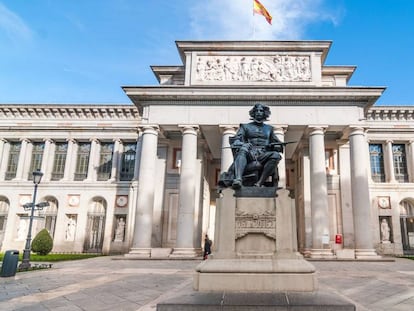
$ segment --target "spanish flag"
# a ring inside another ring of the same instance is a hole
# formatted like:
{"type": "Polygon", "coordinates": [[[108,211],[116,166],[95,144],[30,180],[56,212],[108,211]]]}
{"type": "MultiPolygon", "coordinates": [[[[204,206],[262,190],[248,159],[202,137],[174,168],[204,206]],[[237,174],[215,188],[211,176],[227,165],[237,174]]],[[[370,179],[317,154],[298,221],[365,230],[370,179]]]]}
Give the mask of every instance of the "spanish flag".
{"type": "Polygon", "coordinates": [[[271,25],[272,17],[264,6],[257,0],[253,0],[253,13],[256,13],[264,16],[268,23],[271,25]]]}

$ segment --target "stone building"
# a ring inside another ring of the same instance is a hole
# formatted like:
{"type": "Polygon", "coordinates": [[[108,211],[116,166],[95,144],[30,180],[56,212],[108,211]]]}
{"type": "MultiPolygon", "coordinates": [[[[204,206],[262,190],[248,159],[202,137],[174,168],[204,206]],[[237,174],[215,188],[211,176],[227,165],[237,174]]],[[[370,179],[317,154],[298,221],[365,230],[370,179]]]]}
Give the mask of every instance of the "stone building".
{"type": "Polygon", "coordinates": [[[151,67],[159,82],[158,86],[128,86],[122,87],[132,103],[117,105],[98,105],[0,104],[0,250],[24,248],[28,224],[28,213],[22,206],[31,201],[33,192],[32,171],[39,169],[44,173],[36,201],[47,201],[51,205],[39,212],[34,221],[34,233],[46,227],[54,238],[53,252],[74,252],[121,253],[139,257],[192,257],[200,253],[204,234],[214,237],[218,175],[232,163],[232,156],[228,141],[242,122],[248,121],[248,112],[254,103],[262,102],[271,108],[270,124],[274,126],[276,135],[282,140],[295,142],[286,147],[283,160],[279,165],[280,185],[290,190],[291,204],[297,228],[292,234],[296,236],[298,250],[308,256],[318,258],[368,258],[383,254],[401,254],[414,251],[414,106],[374,106],[384,87],[349,86],[348,82],[356,68],[352,66],[328,66],[324,64],[331,42],[325,41],[178,41],[177,46],[183,65],[151,67]]]}

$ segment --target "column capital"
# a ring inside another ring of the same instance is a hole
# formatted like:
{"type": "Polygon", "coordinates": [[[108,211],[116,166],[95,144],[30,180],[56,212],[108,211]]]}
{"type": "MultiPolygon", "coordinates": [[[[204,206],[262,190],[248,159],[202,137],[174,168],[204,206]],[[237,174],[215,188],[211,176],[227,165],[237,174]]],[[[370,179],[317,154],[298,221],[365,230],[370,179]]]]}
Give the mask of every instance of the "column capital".
{"type": "Polygon", "coordinates": [[[272,123],[274,133],[284,135],[286,132],[288,128],[288,125],[285,124],[281,125],[282,124],[274,125],[272,123]]]}
{"type": "Polygon", "coordinates": [[[122,143],[122,139],[118,137],[116,138],[114,138],[113,141],[114,143],[119,142],[117,143],[122,143]]]}
{"type": "Polygon", "coordinates": [[[71,143],[77,143],[77,140],[74,138],[68,138],[67,137],[66,142],[71,143]]]}
{"type": "Polygon", "coordinates": [[[0,142],[7,143],[8,141],[8,140],[4,138],[0,138],[0,142]]]}
{"type": "Polygon", "coordinates": [[[49,142],[52,143],[55,141],[51,138],[43,138],[44,143],[45,142],[49,142]]]}
{"type": "Polygon", "coordinates": [[[323,135],[328,127],[328,125],[308,125],[306,131],[310,136],[313,135],[323,135]]]}
{"type": "Polygon", "coordinates": [[[141,132],[143,134],[151,134],[158,135],[160,129],[158,125],[144,124],[145,125],[140,125],[138,128],[138,132],[141,132]]]}
{"type": "Polygon", "coordinates": [[[198,135],[199,130],[199,126],[197,125],[178,125],[183,135],[185,134],[189,134],[198,135]]]}
{"type": "Polygon", "coordinates": [[[393,140],[391,139],[386,139],[385,143],[386,141],[386,144],[392,144],[393,142],[393,140]]]}
{"type": "Polygon", "coordinates": [[[29,143],[32,141],[28,138],[21,138],[20,141],[22,142],[29,143]]]}
{"type": "Polygon", "coordinates": [[[237,130],[238,126],[236,125],[225,125],[220,124],[219,127],[222,135],[229,134],[235,134],[237,130]]]}

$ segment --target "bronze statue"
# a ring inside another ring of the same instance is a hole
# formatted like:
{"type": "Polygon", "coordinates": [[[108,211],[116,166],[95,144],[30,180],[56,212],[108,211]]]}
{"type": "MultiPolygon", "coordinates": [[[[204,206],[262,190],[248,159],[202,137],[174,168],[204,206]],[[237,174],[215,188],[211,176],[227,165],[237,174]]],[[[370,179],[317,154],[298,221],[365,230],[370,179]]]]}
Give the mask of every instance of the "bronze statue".
{"type": "Polygon", "coordinates": [[[233,152],[234,162],[229,168],[227,172],[221,174],[219,182],[219,187],[227,187],[231,186],[234,189],[238,189],[244,186],[265,187],[263,186],[277,187],[278,179],[277,165],[281,158],[280,153],[283,153],[283,148],[285,144],[278,139],[274,133],[273,127],[264,123],[268,118],[270,114],[270,110],[268,106],[257,102],[249,112],[252,122],[245,124],[240,124],[240,127],[235,136],[230,138],[230,146],[233,152]],[[268,181],[270,176],[271,181],[268,181]]]}

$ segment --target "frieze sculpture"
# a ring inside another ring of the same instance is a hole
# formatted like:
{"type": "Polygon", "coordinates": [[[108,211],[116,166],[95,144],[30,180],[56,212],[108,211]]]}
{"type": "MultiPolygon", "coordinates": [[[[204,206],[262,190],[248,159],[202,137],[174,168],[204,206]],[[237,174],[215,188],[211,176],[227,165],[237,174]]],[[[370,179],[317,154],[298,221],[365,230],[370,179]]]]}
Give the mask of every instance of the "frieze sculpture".
{"type": "Polygon", "coordinates": [[[219,187],[223,188],[230,187],[238,191],[242,186],[249,187],[275,187],[277,190],[278,178],[279,180],[277,166],[282,157],[284,146],[289,143],[281,142],[274,133],[273,127],[264,123],[270,115],[270,110],[268,106],[257,102],[249,112],[252,122],[245,124],[241,124],[235,136],[230,137],[230,147],[233,152],[234,161],[229,168],[227,172],[221,173],[219,181],[219,187]]]}
{"type": "Polygon", "coordinates": [[[203,81],[248,82],[307,82],[311,81],[311,74],[310,57],[306,55],[277,55],[273,56],[262,56],[264,57],[253,56],[198,56],[195,70],[196,72],[196,81],[203,81]]]}

